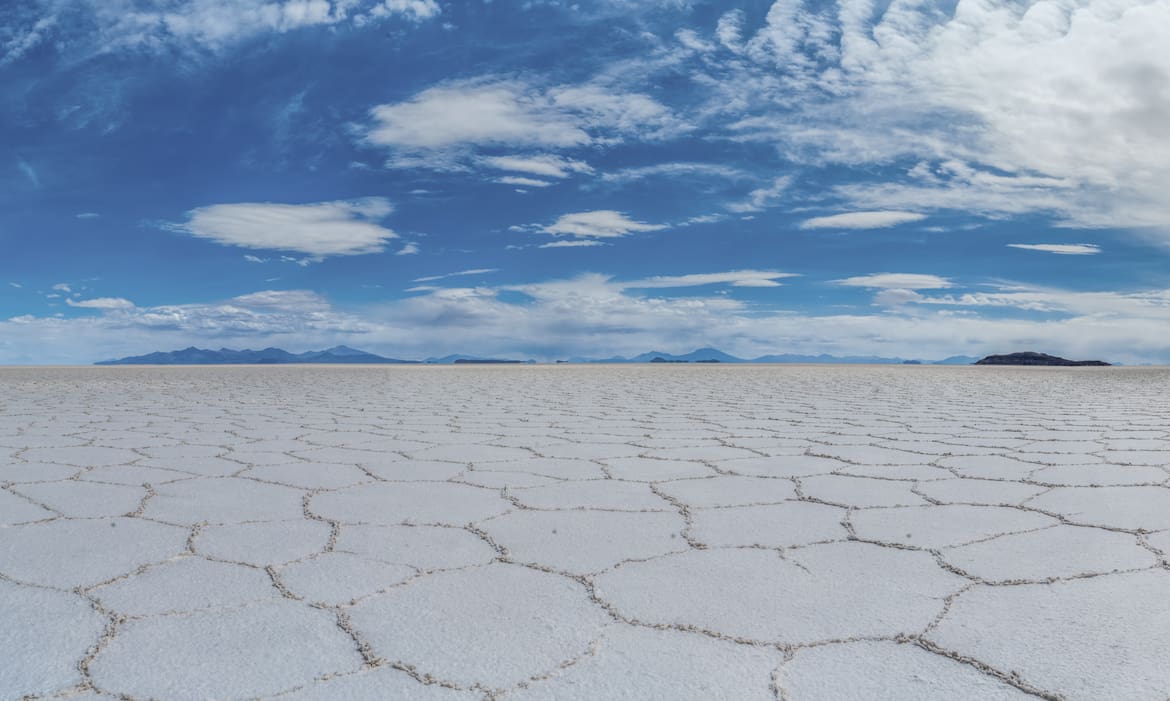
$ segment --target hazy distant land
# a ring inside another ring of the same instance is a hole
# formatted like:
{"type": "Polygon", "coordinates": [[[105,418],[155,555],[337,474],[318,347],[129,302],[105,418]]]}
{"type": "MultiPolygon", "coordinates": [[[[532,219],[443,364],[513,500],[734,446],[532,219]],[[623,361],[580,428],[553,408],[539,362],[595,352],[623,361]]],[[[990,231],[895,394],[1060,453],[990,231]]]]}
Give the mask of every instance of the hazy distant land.
{"type": "MultiPolygon", "coordinates": [[[[193,347],[167,352],[162,351],[117,359],[98,361],[94,365],[207,365],[268,364],[500,364],[535,363],[529,359],[496,358],[459,354],[415,360],[391,358],[344,346],[336,346],[328,349],[295,354],[279,348],[266,348],[261,350],[203,349],[193,347]]],[[[588,364],[667,363],[803,364],[896,364],[971,365],[979,358],[958,355],[939,360],[904,359],[899,357],[786,354],[765,355],[750,359],[740,358],[708,346],[680,356],[655,350],[631,357],[617,356],[602,358],[573,357],[556,363],[588,364]]]]}
{"type": "MultiPolygon", "coordinates": [[[[96,362],[95,365],[203,365],[278,364],[530,364],[537,361],[458,354],[415,360],[391,358],[341,345],[319,351],[309,351],[297,354],[273,346],[262,350],[202,349],[194,347],[168,352],[155,352],[143,355],[96,362]]],[[[958,355],[939,360],[904,359],[899,357],[774,354],[745,359],[708,347],[680,355],[654,351],[631,357],[615,356],[604,358],[573,357],[567,360],[557,360],[557,364],[695,363],[774,364],[892,364],[915,365],[973,365],[1068,366],[1107,366],[1111,364],[1099,360],[1075,361],[1043,353],[1025,352],[987,356],[981,359],[958,355]]]]}

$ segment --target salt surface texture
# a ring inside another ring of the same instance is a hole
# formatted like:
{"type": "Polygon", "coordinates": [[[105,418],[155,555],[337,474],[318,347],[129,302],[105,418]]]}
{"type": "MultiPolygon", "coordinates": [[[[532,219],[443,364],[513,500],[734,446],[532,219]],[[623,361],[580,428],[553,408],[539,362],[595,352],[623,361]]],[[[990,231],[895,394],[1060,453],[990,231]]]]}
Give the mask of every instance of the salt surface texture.
{"type": "Polygon", "coordinates": [[[959,699],[1165,700],[1170,689],[1170,563],[1170,373],[1156,369],[853,367],[349,367],[0,369],[0,699],[239,699],[651,699],[829,701],[959,699]]]}

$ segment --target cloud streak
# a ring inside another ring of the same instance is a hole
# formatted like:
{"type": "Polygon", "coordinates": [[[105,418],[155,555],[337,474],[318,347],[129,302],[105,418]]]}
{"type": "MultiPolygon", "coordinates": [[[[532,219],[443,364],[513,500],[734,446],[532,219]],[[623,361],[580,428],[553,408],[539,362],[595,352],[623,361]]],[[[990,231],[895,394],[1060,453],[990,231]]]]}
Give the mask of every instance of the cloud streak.
{"type": "Polygon", "coordinates": [[[556,236],[570,236],[581,239],[602,239],[623,237],[635,233],[655,231],[665,229],[666,225],[641,222],[630,218],[622,212],[611,210],[595,210],[561,215],[555,222],[536,228],[539,232],[556,236]]]}
{"type": "Polygon", "coordinates": [[[1092,244],[1020,244],[1007,244],[1007,247],[1027,250],[1031,250],[1051,253],[1061,255],[1093,255],[1101,252],[1100,246],[1092,244]]]}
{"type": "Polygon", "coordinates": [[[890,211],[861,211],[811,218],[801,222],[800,229],[823,229],[827,228],[844,229],[869,229],[888,228],[907,223],[917,222],[926,219],[925,215],[912,212],[890,211]]]}

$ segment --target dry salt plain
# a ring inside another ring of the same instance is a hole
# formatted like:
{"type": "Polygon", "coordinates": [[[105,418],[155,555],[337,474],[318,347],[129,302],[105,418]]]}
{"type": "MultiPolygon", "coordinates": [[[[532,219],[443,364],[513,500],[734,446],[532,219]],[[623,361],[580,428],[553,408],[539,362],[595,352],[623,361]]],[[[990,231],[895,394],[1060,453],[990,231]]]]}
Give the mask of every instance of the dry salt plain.
{"type": "Polygon", "coordinates": [[[1154,368],[672,367],[123,368],[0,369],[0,699],[173,699],[670,700],[1168,699],[1170,687],[1170,372],[1154,368]]]}

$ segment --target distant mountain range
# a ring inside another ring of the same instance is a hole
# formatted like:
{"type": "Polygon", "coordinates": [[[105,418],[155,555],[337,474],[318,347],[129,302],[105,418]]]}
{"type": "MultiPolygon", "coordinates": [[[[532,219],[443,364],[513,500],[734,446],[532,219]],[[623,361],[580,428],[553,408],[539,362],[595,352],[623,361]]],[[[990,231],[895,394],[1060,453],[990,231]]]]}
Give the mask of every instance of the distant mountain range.
{"type": "MultiPolygon", "coordinates": [[[[490,358],[459,354],[428,358],[423,361],[395,359],[344,346],[295,354],[273,346],[262,350],[200,349],[192,346],[185,349],[100,361],[95,365],[211,365],[256,364],[486,364],[531,363],[536,361],[490,358]]],[[[702,348],[682,355],[653,351],[628,358],[620,356],[598,359],[574,357],[562,362],[582,364],[671,362],[677,363],[794,363],[833,364],[906,364],[967,365],[975,363],[979,358],[967,356],[953,356],[937,361],[869,356],[848,356],[783,354],[762,356],[752,359],[745,359],[730,355],[714,348],[702,348]]]]}
{"type": "Polygon", "coordinates": [[[96,365],[216,365],[239,364],[298,364],[305,363],[328,364],[409,364],[418,362],[384,357],[345,346],[338,346],[320,351],[310,351],[298,354],[294,354],[279,348],[272,347],[261,350],[235,350],[224,348],[218,350],[200,349],[192,346],[185,349],[167,352],[156,352],[145,355],[97,362],[96,365]]]}
{"type": "Polygon", "coordinates": [[[837,356],[825,354],[816,355],[784,354],[765,355],[750,359],[736,357],[714,348],[702,348],[686,354],[678,355],[656,351],[645,353],[629,358],[618,356],[602,359],[572,358],[567,362],[576,363],[637,363],[662,362],[708,362],[731,363],[795,363],[818,364],[909,364],[960,365],[974,364],[979,358],[967,356],[953,356],[937,361],[914,361],[897,357],[863,356],[837,356]]]}

